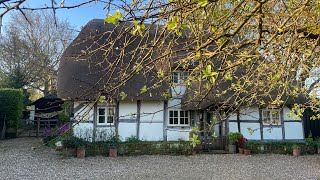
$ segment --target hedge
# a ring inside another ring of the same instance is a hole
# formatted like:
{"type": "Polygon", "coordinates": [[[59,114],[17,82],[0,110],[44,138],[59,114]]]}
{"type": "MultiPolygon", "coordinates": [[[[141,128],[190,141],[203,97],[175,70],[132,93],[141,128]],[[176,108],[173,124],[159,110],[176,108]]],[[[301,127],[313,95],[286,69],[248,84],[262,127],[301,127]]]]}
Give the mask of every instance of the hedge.
{"type": "MultiPolygon", "coordinates": [[[[147,155],[188,155],[192,154],[192,148],[189,141],[169,141],[165,142],[161,141],[142,141],[134,143],[123,142],[119,142],[117,145],[118,155],[122,156],[147,155]]],[[[112,143],[108,142],[86,142],[85,145],[86,152],[86,156],[98,156],[96,155],[109,156],[109,150],[112,146],[112,143]]],[[[81,139],[73,137],[71,138],[67,138],[62,141],[62,144],[67,148],[72,149],[76,148],[76,141],[81,139]]]]}
{"type": "Polygon", "coordinates": [[[315,145],[302,140],[303,141],[284,141],[280,140],[282,141],[251,141],[247,142],[246,146],[253,151],[251,152],[254,153],[263,153],[282,154],[292,154],[293,146],[295,145],[299,145],[301,148],[301,153],[304,154],[315,154],[317,149],[317,147],[315,145]]]}
{"type": "Polygon", "coordinates": [[[20,90],[15,89],[3,88],[4,89],[0,89],[0,131],[2,131],[3,125],[5,119],[6,129],[6,136],[15,136],[16,133],[18,128],[22,125],[22,119],[21,121],[22,116],[24,97],[23,92],[20,90]]]}

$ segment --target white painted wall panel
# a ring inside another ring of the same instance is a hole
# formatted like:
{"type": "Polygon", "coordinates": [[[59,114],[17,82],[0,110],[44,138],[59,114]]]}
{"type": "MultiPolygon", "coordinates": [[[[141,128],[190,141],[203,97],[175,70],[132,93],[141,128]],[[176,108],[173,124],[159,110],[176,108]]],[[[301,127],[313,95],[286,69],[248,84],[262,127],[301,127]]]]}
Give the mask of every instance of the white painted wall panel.
{"type": "Polygon", "coordinates": [[[177,98],[173,99],[168,100],[168,108],[172,109],[176,109],[174,108],[179,109],[181,108],[181,99],[177,98]]]}
{"type": "Polygon", "coordinates": [[[245,138],[249,139],[250,140],[261,140],[260,123],[247,123],[243,122],[240,124],[240,128],[241,132],[245,138]],[[255,130],[252,134],[249,133],[248,128],[252,128],[250,129],[255,130]]]}
{"type": "MultiPolygon", "coordinates": [[[[260,125],[259,123],[246,123],[242,122],[240,128],[241,133],[245,136],[244,137],[250,140],[261,140],[260,125]],[[255,130],[251,136],[247,128],[256,129],[256,132],[255,130]]],[[[238,132],[238,126],[236,122],[229,122],[229,132],[238,132]]]]}
{"type": "Polygon", "coordinates": [[[286,122],[284,123],[285,131],[285,139],[304,139],[304,135],[302,123],[298,121],[296,122],[286,122]]]}
{"type": "Polygon", "coordinates": [[[109,139],[109,138],[115,134],[115,128],[114,126],[110,127],[101,127],[97,126],[96,131],[96,141],[104,141],[109,139]]]}
{"type": "Polygon", "coordinates": [[[238,132],[238,127],[236,122],[229,122],[229,132],[238,132]]]}
{"type": "Polygon", "coordinates": [[[91,123],[80,123],[76,124],[73,124],[73,133],[75,137],[76,135],[76,137],[84,139],[88,141],[92,141],[93,129],[93,124],[91,123]]]}
{"type": "Polygon", "coordinates": [[[284,121],[291,121],[292,120],[301,121],[301,118],[290,116],[290,110],[291,112],[290,108],[286,107],[284,107],[283,110],[283,115],[284,121]]]}
{"type": "Polygon", "coordinates": [[[137,108],[137,101],[120,101],[119,106],[119,119],[131,119],[136,118],[137,108]]]}
{"type": "Polygon", "coordinates": [[[243,108],[240,112],[240,120],[259,120],[259,110],[258,106],[254,106],[244,109],[243,108]]]}
{"type": "Polygon", "coordinates": [[[189,129],[182,129],[174,128],[171,128],[167,129],[167,140],[170,141],[176,141],[180,139],[185,140],[185,141],[189,140],[189,134],[191,130],[191,129],[187,128],[189,129]]]}
{"type": "Polygon", "coordinates": [[[162,101],[141,101],[141,108],[140,112],[141,112],[140,118],[140,122],[149,122],[147,123],[156,122],[163,122],[164,112],[163,113],[164,107],[164,102],[162,101]]]}
{"type": "Polygon", "coordinates": [[[162,141],[163,139],[163,123],[141,123],[140,126],[140,135],[139,133],[140,139],[147,141],[162,141]]]}
{"type": "Polygon", "coordinates": [[[273,128],[268,127],[264,127],[263,130],[263,136],[264,140],[281,140],[282,138],[282,127],[271,127],[273,128]]]}
{"type": "Polygon", "coordinates": [[[137,130],[137,123],[128,123],[120,122],[118,126],[118,132],[120,137],[122,141],[126,140],[127,138],[132,136],[136,136],[137,130]]]}
{"type": "Polygon", "coordinates": [[[171,88],[171,93],[172,97],[179,97],[179,98],[183,97],[184,93],[185,94],[187,87],[185,86],[176,86],[171,88]]]}
{"type": "MultiPolygon", "coordinates": [[[[78,112],[74,112],[74,120],[84,122],[92,122],[93,120],[93,115],[94,107],[93,109],[94,103],[86,103],[80,106],[84,106],[77,111],[78,112]]],[[[74,108],[78,107],[78,105],[82,102],[75,102],[74,104],[74,108]]]]}

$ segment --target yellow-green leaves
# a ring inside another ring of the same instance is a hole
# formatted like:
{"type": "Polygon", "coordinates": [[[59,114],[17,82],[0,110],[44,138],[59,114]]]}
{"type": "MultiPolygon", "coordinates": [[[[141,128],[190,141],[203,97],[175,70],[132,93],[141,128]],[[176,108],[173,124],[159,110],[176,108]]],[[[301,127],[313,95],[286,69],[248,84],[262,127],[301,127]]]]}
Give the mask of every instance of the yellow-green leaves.
{"type": "Polygon", "coordinates": [[[189,137],[189,139],[192,146],[194,149],[197,145],[201,144],[200,140],[198,139],[198,135],[194,134],[193,135],[190,139],[189,137]]]}
{"type": "Polygon", "coordinates": [[[127,94],[126,93],[122,91],[120,94],[121,100],[124,100],[127,96],[127,94]]]}
{"type": "Polygon", "coordinates": [[[233,78],[230,72],[229,72],[225,74],[225,80],[232,80],[233,78]]]}
{"type": "Polygon", "coordinates": [[[158,72],[158,76],[159,78],[163,78],[165,76],[164,71],[165,70],[160,69],[158,72]]]}
{"type": "Polygon", "coordinates": [[[175,17],[172,17],[170,21],[167,22],[167,26],[168,30],[172,30],[178,27],[179,21],[180,23],[180,18],[177,16],[173,16],[175,17]]]}
{"type": "Polygon", "coordinates": [[[252,128],[247,128],[249,134],[252,135],[254,131],[252,128]]]}
{"type": "Polygon", "coordinates": [[[216,79],[215,76],[219,74],[218,73],[213,71],[212,72],[212,68],[211,65],[207,65],[205,69],[206,70],[202,70],[203,75],[202,78],[205,79],[210,79],[208,80],[212,83],[214,83],[216,79]]]}
{"type": "Polygon", "coordinates": [[[146,92],[147,92],[147,88],[145,84],[140,90],[140,94],[142,94],[146,92]]]}
{"type": "Polygon", "coordinates": [[[182,34],[180,30],[181,29],[183,30],[189,27],[185,24],[183,24],[180,22],[180,18],[178,16],[174,16],[167,22],[167,26],[168,30],[175,30],[175,33],[179,36],[183,35],[182,34]]]}
{"type": "Polygon", "coordinates": [[[109,14],[107,17],[106,19],[105,17],[105,22],[114,24],[118,24],[119,23],[119,19],[124,17],[124,14],[122,13],[118,10],[114,13],[114,15],[109,14]]]}
{"type": "Polygon", "coordinates": [[[207,1],[209,0],[198,0],[198,6],[203,7],[207,6],[209,2],[207,1]]]}
{"type": "Polygon", "coordinates": [[[145,29],[145,25],[143,24],[138,23],[135,19],[133,22],[133,23],[135,26],[135,27],[132,32],[133,35],[136,35],[138,32],[141,37],[142,35],[142,30],[145,29]]]}

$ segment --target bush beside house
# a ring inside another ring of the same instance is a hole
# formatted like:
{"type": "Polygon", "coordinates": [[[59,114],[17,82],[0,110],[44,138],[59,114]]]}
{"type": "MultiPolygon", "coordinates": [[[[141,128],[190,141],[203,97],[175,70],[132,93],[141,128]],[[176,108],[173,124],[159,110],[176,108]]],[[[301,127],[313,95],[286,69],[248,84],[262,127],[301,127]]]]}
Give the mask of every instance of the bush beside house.
{"type": "Polygon", "coordinates": [[[22,125],[22,113],[24,105],[24,96],[22,90],[3,88],[5,89],[0,89],[0,124],[1,138],[7,137],[11,138],[16,136],[17,129],[22,125]]]}

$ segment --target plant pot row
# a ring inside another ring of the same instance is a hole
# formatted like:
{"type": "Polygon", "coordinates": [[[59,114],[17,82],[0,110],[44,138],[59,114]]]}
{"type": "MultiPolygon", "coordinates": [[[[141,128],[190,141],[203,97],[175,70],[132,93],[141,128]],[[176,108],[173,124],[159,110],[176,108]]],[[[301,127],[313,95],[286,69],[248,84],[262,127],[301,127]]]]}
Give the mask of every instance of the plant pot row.
{"type": "MultiPolygon", "coordinates": [[[[64,155],[70,157],[76,157],[80,159],[86,158],[85,157],[86,152],[85,148],[76,148],[78,149],[70,148],[64,148],[64,155]]],[[[109,157],[117,157],[117,149],[109,149],[109,157]]]]}
{"type": "Polygon", "coordinates": [[[251,155],[251,150],[249,149],[242,148],[238,148],[239,150],[239,154],[250,155],[251,155]]]}

